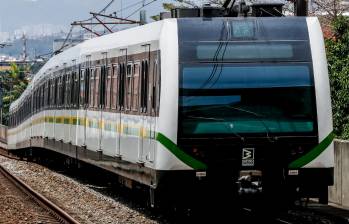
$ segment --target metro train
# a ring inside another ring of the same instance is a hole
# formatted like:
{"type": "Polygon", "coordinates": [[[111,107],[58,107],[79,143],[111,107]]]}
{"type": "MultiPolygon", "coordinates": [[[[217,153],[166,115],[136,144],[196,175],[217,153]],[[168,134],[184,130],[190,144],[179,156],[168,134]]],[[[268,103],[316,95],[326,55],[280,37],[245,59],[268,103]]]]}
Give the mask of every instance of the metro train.
{"type": "Polygon", "coordinates": [[[332,116],[329,81],[323,36],[318,19],[314,17],[294,17],[238,18],[223,17],[219,18],[191,18],[167,19],[88,40],[52,57],[35,76],[21,97],[12,104],[10,110],[10,125],[8,133],[8,150],[39,148],[51,150],[108,170],[118,175],[122,183],[130,187],[138,184],[148,189],[152,206],[160,199],[170,195],[174,198],[189,198],[200,189],[202,198],[211,194],[236,192],[241,172],[261,171],[262,191],[266,194],[284,198],[297,194],[307,197],[319,197],[323,203],[327,201],[327,189],[333,182],[333,170],[334,164],[332,116]]]}

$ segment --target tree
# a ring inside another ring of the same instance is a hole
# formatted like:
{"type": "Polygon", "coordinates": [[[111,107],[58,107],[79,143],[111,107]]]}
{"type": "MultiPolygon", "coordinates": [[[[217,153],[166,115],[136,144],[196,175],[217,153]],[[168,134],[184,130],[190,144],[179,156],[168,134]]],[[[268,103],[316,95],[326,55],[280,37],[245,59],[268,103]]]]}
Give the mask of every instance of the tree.
{"type": "Polygon", "coordinates": [[[333,112],[334,130],[337,136],[345,139],[349,139],[349,17],[339,16],[333,21],[332,26],[333,26],[334,38],[330,38],[326,40],[326,48],[328,60],[328,65],[330,77],[331,91],[331,95],[333,112]]]}
{"type": "Polygon", "coordinates": [[[345,5],[343,0],[312,0],[312,8],[314,9],[311,9],[310,15],[315,15],[320,16],[321,20],[322,18],[322,23],[324,23],[327,25],[332,25],[333,20],[334,21],[345,12],[349,10],[349,5],[345,5]]]}
{"type": "Polygon", "coordinates": [[[20,68],[15,63],[11,64],[11,69],[8,71],[4,71],[0,72],[0,81],[2,85],[3,97],[3,119],[2,123],[6,124],[8,123],[8,119],[9,111],[10,104],[20,97],[20,96],[24,91],[26,88],[28,84],[28,80],[26,78],[25,73],[29,71],[28,70],[29,68],[25,66],[20,68]]]}

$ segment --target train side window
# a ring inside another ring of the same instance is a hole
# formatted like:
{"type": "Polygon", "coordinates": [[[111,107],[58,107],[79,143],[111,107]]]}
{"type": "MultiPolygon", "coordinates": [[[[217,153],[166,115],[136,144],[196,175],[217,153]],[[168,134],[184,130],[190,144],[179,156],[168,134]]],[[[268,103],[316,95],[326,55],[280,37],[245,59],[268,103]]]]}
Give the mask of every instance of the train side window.
{"type": "Polygon", "coordinates": [[[47,84],[47,92],[46,103],[46,107],[47,109],[50,105],[50,101],[51,103],[50,99],[52,94],[51,89],[51,80],[48,80],[46,84],[47,84]]]}
{"type": "Polygon", "coordinates": [[[125,89],[126,95],[126,110],[130,110],[131,106],[132,96],[132,83],[133,85],[132,78],[133,74],[132,64],[127,64],[126,82],[126,91],[125,89]]]}
{"type": "Polygon", "coordinates": [[[61,81],[61,101],[60,105],[63,106],[64,106],[66,93],[66,77],[64,74],[61,81]]]}
{"type": "Polygon", "coordinates": [[[79,99],[80,87],[80,74],[81,70],[79,68],[76,72],[75,70],[75,88],[74,93],[75,101],[74,105],[75,103],[75,108],[78,108],[79,106],[80,100],[79,102],[80,97],[79,99]]]}
{"type": "Polygon", "coordinates": [[[58,78],[54,78],[53,81],[52,86],[53,84],[53,96],[52,94],[53,101],[52,99],[53,108],[57,107],[56,106],[56,103],[57,89],[58,84],[57,79],[58,78]]]}
{"type": "Polygon", "coordinates": [[[70,95],[71,89],[71,85],[70,87],[71,79],[71,73],[68,73],[66,76],[66,84],[65,88],[66,86],[65,91],[66,89],[65,94],[65,104],[64,102],[65,107],[69,107],[71,99],[70,100],[71,94],[70,95]]]}
{"type": "Polygon", "coordinates": [[[85,95],[85,70],[81,69],[80,72],[80,78],[79,95],[79,100],[80,108],[82,108],[85,102],[84,93],[85,95]]]}
{"type": "Polygon", "coordinates": [[[125,65],[124,63],[119,66],[120,81],[119,79],[119,106],[120,110],[124,110],[125,104],[125,90],[126,72],[125,65]]]}
{"type": "Polygon", "coordinates": [[[84,90],[85,88],[84,97],[85,101],[84,102],[86,108],[89,104],[90,96],[89,91],[90,93],[90,69],[87,68],[85,71],[85,86],[84,90]]]}
{"type": "Polygon", "coordinates": [[[45,94],[46,96],[45,92],[45,88],[46,84],[44,82],[41,89],[42,89],[41,97],[42,95],[42,102],[41,109],[44,110],[45,108],[45,94]]]}
{"type": "Polygon", "coordinates": [[[37,90],[37,112],[39,112],[40,108],[40,86],[37,90]]]}
{"type": "Polygon", "coordinates": [[[95,82],[95,78],[94,69],[90,69],[90,86],[89,90],[90,88],[89,95],[90,99],[89,102],[90,108],[93,108],[94,104],[94,96],[95,82]]]}
{"type": "Polygon", "coordinates": [[[152,89],[152,109],[153,113],[157,114],[158,112],[160,97],[160,77],[158,65],[158,61],[156,59],[154,62],[153,76],[152,89]]]}
{"type": "Polygon", "coordinates": [[[125,106],[125,87],[126,75],[126,71],[125,64],[124,63],[119,66],[120,81],[119,79],[119,106],[120,110],[123,110],[125,106]]]}
{"type": "Polygon", "coordinates": [[[40,109],[40,88],[39,86],[36,92],[36,99],[37,97],[36,102],[36,107],[37,113],[40,109]]]}
{"type": "Polygon", "coordinates": [[[70,103],[70,108],[74,107],[75,105],[75,82],[76,82],[75,78],[76,80],[75,76],[75,72],[74,70],[71,74],[70,85],[70,100],[69,105],[70,103]]]}
{"type": "Polygon", "coordinates": [[[120,77],[120,73],[118,73],[118,68],[120,68],[116,65],[115,64],[112,68],[112,73],[111,90],[111,108],[113,109],[117,109],[117,105],[118,91],[119,88],[118,83],[118,77],[120,77]]]}
{"type": "Polygon", "coordinates": [[[148,79],[149,75],[148,61],[146,60],[142,62],[141,77],[141,112],[146,113],[147,111],[148,93],[149,77],[148,79]]]}
{"type": "Polygon", "coordinates": [[[140,72],[140,65],[141,64],[137,63],[133,65],[133,75],[132,80],[133,78],[132,91],[132,110],[134,111],[138,111],[139,101],[139,90],[140,72]]]}
{"type": "MultiPolygon", "coordinates": [[[[39,86],[38,93],[38,110],[40,113],[42,106],[42,86],[39,86]]],[[[21,114],[21,111],[20,112],[21,114]]]]}
{"type": "Polygon", "coordinates": [[[106,104],[105,99],[106,101],[106,82],[107,68],[106,66],[102,66],[100,71],[99,90],[100,88],[99,95],[99,108],[105,108],[106,104]]]}
{"type": "Polygon", "coordinates": [[[73,73],[73,77],[72,94],[72,105],[75,109],[76,108],[78,101],[79,89],[78,85],[79,75],[75,70],[73,73]]]}
{"type": "Polygon", "coordinates": [[[33,105],[34,109],[34,115],[36,113],[37,109],[37,94],[36,89],[33,94],[34,96],[33,95],[34,101],[34,107],[33,105]]]}
{"type": "Polygon", "coordinates": [[[106,88],[105,95],[106,93],[105,100],[105,107],[108,109],[112,108],[111,107],[111,96],[112,88],[111,90],[112,84],[111,86],[112,80],[112,69],[111,67],[107,67],[107,73],[106,84],[106,88]]]}
{"type": "Polygon", "coordinates": [[[43,84],[40,88],[40,112],[42,110],[43,106],[44,99],[43,101],[44,96],[43,93],[44,93],[43,88],[44,87],[43,84]]]}
{"type": "Polygon", "coordinates": [[[101,67],[100,67],[96,69],[95,70],[95,75],[94,73],[95,78],[94,99],[94,108],[98,108],[100,104],[100,102],[98,101],[100,101],[99,97],[100,93],[100,83],[101,67]]]}

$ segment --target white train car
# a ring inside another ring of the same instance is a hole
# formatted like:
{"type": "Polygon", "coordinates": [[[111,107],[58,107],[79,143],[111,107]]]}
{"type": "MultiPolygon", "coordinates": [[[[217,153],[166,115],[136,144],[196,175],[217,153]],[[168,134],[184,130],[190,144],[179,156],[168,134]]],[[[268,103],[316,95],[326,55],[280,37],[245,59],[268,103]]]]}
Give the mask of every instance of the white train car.
{"type": "Polygon", "coordinates": [[[37,147],[52,150],[106,169],[117,174],[125,180],[148,186],[154,203],[154,191],[169,192],[176,197],[207,186],[230,191],[242,170],[261,170],[263,175],[263,189],[266,193],[285,185],[287,190],[309,196],[318,196],[325,201],[327,197],[327,187],[333,183],[333,142],[331,105],[327,65],[321,29],[317,18],[202,18],[168,19],[88,40],[53,57],[36,75],[22,96],[11,105],[11,126],[8,133],[8,147],[12,150],[37,147]]]}

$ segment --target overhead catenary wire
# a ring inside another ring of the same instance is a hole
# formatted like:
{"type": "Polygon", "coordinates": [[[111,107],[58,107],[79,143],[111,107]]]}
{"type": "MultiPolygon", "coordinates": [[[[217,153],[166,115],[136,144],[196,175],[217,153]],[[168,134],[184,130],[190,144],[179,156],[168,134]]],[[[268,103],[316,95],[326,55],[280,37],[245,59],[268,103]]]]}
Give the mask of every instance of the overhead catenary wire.
{"type": "MultiPolygon", "coordinates": [[[[62,45],[58,50],[54,51],[51,55],[53,55],[59,52],[66,47],[66,44],[68,40],[70,37],[71,35],[72,37],[72,32],[74,28],[74,26],[72,26],[71,25],[70,30],[67,35],[62,45]]],[[[102,13],[106,11],[114,2],[116,0],[111,0],[105,7],[101,9],[98,13],[102,13]]],[[[78,22],[86,22],[94,18],[94,16],[93,16],[91,18],[81,21],[78,22]]]]}
{"type": "Polygon", "coordinates": [[[66,48],[66,43],[69,38],[71,35],[74,28],[74,26],[71,26],[70,30],[65,39],[63,42],[62,46],[57,50],[54,52],[52,53],[55,54],[59,52],[63,49],[64,49],[65,46],[66,48]]]}
{"type": "MultiPolygon", "coordinates": [[[[138,8],[125,18],[126,19],[130,18],[133,15],[139,11],[143,8],[153,3],[158,0],[153,0],[150,2],[146,3],[145,4],[146,0],[142,0],[137,2],[124,7],[117,11],[115,12],[117,13],[121,12],[125,10],[129,9],[141,4],[142,6],[138,8]]],[[[114,25],[111,29],[113,30],[117,25],[114,25]]]]}
{"type": "Polygon", "coordinates": [[[142,6],[138,8],[138,9],[133,12],[128,16],[125,18],[127,19],[142,9],[151,4],[157,1],[158,0],[152,0],[151,2],[144,4],[144,1],[142,1],[142,6]]]}

